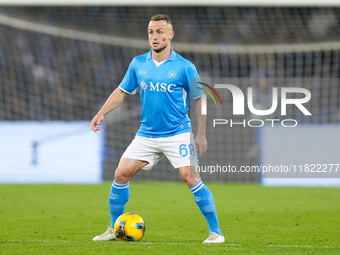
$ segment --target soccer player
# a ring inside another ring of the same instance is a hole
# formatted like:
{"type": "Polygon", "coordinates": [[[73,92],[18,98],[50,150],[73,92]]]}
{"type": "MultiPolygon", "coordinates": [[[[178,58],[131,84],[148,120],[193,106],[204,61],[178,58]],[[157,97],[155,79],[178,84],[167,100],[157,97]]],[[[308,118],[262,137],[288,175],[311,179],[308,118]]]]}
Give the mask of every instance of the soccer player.
{"type": "Polygon", "coordinates": [[[116,170],[109,197],[109,206],[111,217],[111,224],[106,232],[93,238],[94,241],[112,240],[116,239],[113,229],[116,219],[124,212],[125,206],[129,198],[129,180],[141,169],[150,170],[164,154],[175,168],[178,168],[181,176],[193,194],[196,203],[209,224],[209,236],[203,243],[221,243],[225,241],[220,229],[213,197],[211,192],[204,184],[198,175],[193,176],[192,170],[198,159],[197,152],[201,158],[207,150],[207,143],[205,135],[206,130],[206,116],[201,114],[201,97],[204,93],[198,87],[199,76],[194,65],[173,51],[170,45],[174,33],[170,17],[163,14],[152,16],[148,26],[149,43],[151,47],[150,51],[133,59],[120,85],[113,92],[91,122],[91,129],[95,132],[101,130],[99,126],[105,115],[113,110],[121,104],[127,94],[135,94],[137,88],[140,89],[142,108],[141,125],[134,139],[123,154],[116,170]],[[197,101],[196,106],[196,112],[198,124],[198,130],[195,140],[191,139],[191,123],[188,116],[189,96],[197,101]]]}

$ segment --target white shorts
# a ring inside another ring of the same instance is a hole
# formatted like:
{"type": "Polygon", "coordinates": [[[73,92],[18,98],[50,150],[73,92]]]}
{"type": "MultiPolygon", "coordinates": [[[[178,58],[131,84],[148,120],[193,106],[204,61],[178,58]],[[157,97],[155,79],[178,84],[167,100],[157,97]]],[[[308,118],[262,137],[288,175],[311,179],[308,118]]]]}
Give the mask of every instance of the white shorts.
{"type": "Polygon", "coordinates": [[[151,170],[154,165],[165,155],[168,159],[174,168],[177,168],[187,166],[198,166],[198,157],[197,153],[195,149],[195,145],[192,133],[188,132],[168,137],[152,138],[137,136],[136,135],[134,139],[123,154],[121,158],[128,158],[146,161],[149,163],[142,169],[147,170],[151,170]]]}

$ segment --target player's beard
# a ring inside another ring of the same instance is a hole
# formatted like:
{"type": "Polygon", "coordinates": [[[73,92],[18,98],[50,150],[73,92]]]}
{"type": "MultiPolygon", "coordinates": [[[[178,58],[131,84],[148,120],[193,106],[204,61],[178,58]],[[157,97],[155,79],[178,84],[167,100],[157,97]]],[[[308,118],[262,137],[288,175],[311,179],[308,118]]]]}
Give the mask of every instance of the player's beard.
{"type": "Polygon", "coordinates": [[[165,46],[158,49],[153,49],[154,52],[159,53],[163,51],[163,50],[167,48],[168,45],[165,45],[165,46]]]}

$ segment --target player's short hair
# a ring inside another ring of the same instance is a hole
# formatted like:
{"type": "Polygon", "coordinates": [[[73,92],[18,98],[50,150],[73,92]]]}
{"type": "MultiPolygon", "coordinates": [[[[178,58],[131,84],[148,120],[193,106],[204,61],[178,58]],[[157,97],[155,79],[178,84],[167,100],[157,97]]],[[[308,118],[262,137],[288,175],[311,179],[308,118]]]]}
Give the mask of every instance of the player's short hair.
{"type": "Polygon", "coordinates": [[[156,14],[158,15],[153,15],[155,16],[151,17],[150,21],[156,21],[165,20],[168,24],[172,26],[172,22],[171,18],[167,15],[163,14],[156,14]]]}

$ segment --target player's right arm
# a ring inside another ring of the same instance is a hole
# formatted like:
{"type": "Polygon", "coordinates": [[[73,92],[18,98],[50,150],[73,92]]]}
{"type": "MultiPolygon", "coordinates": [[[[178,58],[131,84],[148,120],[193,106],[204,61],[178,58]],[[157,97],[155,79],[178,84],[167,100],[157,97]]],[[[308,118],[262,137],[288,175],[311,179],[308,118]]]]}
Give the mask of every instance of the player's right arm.
{"type": "Polygon", "coordinates": [[[107,100],[103,106],[92,120],[91,123],[91,128],[96,134],[100,129],[99,125],[102,121],[104,119],[104,115],[105,115],[110,112],[116,108],[123,102],[126,95],[126,93],[118,87],[112,93],[107,100]]]}

